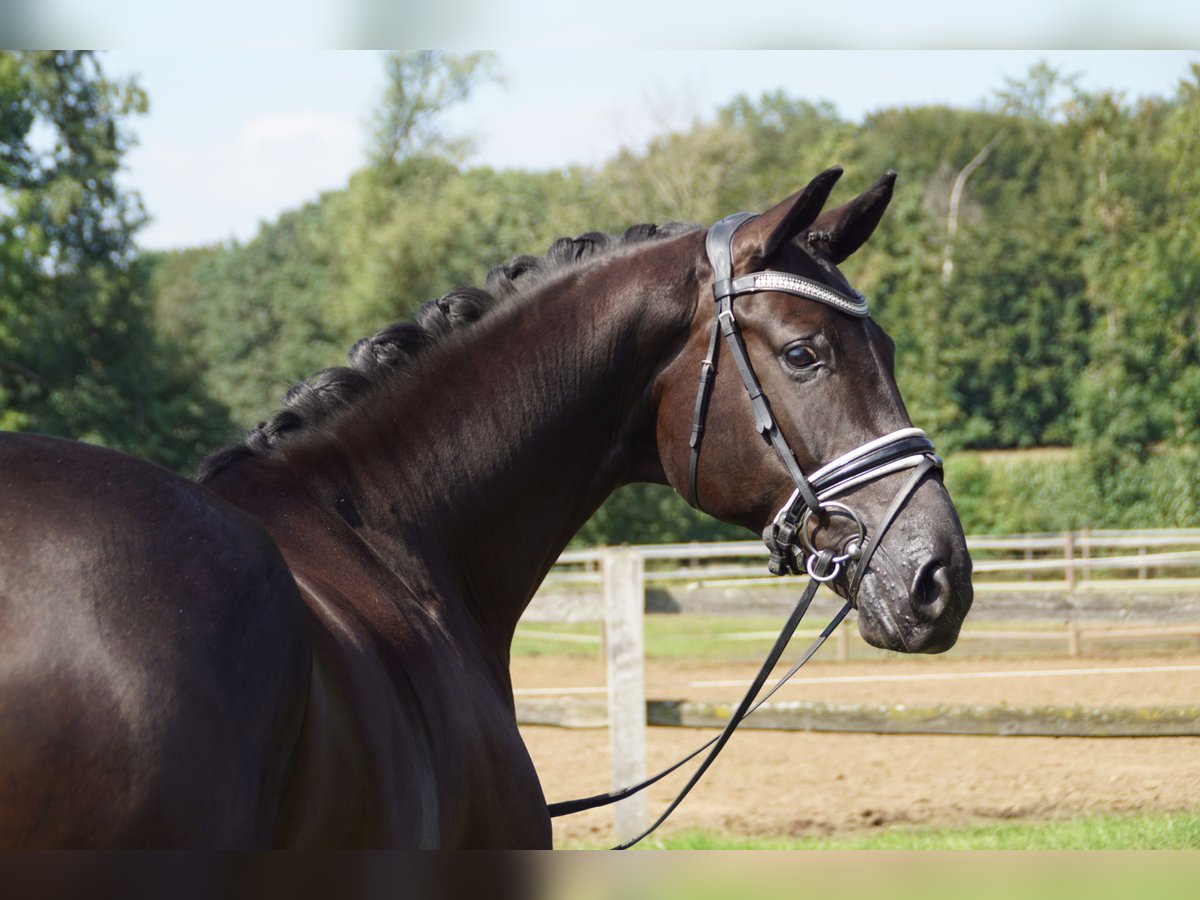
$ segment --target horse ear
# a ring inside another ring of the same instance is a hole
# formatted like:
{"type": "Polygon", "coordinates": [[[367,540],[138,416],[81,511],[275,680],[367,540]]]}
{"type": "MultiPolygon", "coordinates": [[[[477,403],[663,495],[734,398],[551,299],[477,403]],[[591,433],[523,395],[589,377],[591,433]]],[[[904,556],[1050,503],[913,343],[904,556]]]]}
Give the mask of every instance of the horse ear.
{"type": "Polygon", "coordinates": [[[821,214],[808,226],[805,236],[809,243],[832,260],[835,264],[839,264],[862,246],[876,228],[891,199],[897,173],[889,170],[862,194],[845,204],[821,214]]]}
{"type": "Polygon", "coordinates": [[[819,174],[805,187],[747,223],[738,230],[736,240],[739,255],[745,254],[761,263],[783,243],[800,234],[814,222],[838,179],[843,171],[841,167],[832,167],[819,174]]]}

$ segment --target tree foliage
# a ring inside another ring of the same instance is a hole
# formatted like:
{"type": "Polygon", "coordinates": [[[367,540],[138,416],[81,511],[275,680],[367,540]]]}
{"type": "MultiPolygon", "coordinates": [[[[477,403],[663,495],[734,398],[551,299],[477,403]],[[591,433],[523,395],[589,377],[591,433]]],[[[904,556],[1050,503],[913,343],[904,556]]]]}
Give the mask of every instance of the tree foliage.
{"type": "MultiPolygon", "coordinates": [[[[950,473],[974,529],[1200,523],[1200,497],[1194,485],[1200,433],[1200,305],[1197,294],[1200,222],[1200,68],[1186,76],[1173,97],[1137,100],[1081,90],[1073,78],[1040,64],[973,110],[932,106],[881,109],[855,124],[830,107],[779,91],[732,100],[712,118],[663,135],[598,167],[539,172],[469,167],[439,117],[495,72],[487,55],[391,54],[370,159],[346,186],[266,224],[253,241],[135,259],[130,241],[141,211],[110,184],[125,142],[119,122],[142,102],[135,88],[104,83],[91,57],[0,56],[0,183],[4,184],[0,349],[4,424],[124,440],[131,413],[107,434],[92,425],[100,408],[125,409],[152,382],[162,398],[199,403],[179,382],[179,371],[228,406],[236,423],[248,426],[272,408],[290,383],[337,361],[352,342],[459,284],[480,282],[490,267],[520,253],[542,252],[558,235],[620,229],[640,221],[711,221],[733,210],[764,208],[833,163],[848,170],[831,203],[847,199],[888,168],[902,176],[890,210],[870,243],[845,266],[897,343],[897,374],[912,416],[947,450],[986,451],[1074,444],[1079,452],[1026,478],[967,458],[950,473]],[[118,348],[139,344],[141,373],[168,340],[176,365],[136,384],[119,381],[118,348]],[[53,153],[28,140],[37,122],[59,116],[70,138],[53,153]],[[68,103],[54,100],[75,78],[98,92],[68,103]],[[155,335],[144,322],[145,298],[153,298],[155,335]]],[[[637,485],[618,493],[580,535],[588,541],[692,539],[733,533],[694,513],[667,490],[637,485]]]]}
{"type": "Polygon", "coordinates": [[[130,143],[123,120],[145,109],[146,99],[136,84],[109,82],[93,54],[81,52],[0,52],[0,295],[0,428],[32,430],[76,437],[124,449],[175,466],[184,466],[228,424],[222,408],[194,390],[189,373],[195,367],[153,332],[146,266],[137,261],[133,240],[144,214],[136,197],[122,191],[116,182],[121,160],[130,143]]]}
{"type": "Polygon", "coordinates": [[[381,166],[397,163],[415,155],[459,154],[466,145],[447,139],[437,119],[443,112],[466,99],[479,84],[496,78],[496,62],[494,54],[483,52],[460,54],[437,50],[390,52],[384,62],[386,85],[383,99],[374,116],[371,155],[374,165],[381,166]]]}
{"type": "Polygon", "coordinates": [[[1153,503],[1165,518],[1193,523],[1200,517],[1200,497],[1195,476],[1200,460],[1200,234],[1198,198],[1200,155],[1194,136],[1200,124],[1200,66],[1194,66],[1171,104],[1145,103],[1130,109],[1111,96],[1095,99],[1079,110],[1079,118],[1086,131],[1082,156],[1089,175],[1084,220],[1094,251],[1088,258],[1088,299],[1097,312],[1087,368],[1075,388],[1075,402],[1080,442],[1087,451],[1093,477],[1108,502],[1128,508],[1153,503]],[[1173,451],[1178,462],[1153,479],[1128,477],[1145,471],[1164,447],[1173,451]]]}

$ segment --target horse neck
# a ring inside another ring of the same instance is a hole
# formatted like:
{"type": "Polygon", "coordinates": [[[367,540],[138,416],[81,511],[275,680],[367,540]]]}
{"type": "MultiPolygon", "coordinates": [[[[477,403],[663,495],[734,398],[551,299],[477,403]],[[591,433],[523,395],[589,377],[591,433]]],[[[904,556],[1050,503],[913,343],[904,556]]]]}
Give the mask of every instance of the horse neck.
{"type": "Polygon", "coordinates": [[[340,456],[339,480],[348,485],[363,526],[358,529],[379,556],[400,571],[415,564],[439,571],[438,583],[450,580],[453,588],[438,593],[459,598],[506,650],[517,620],[548,569],[579,528],[617,486],[657,472],[650,385],[656,370],[682,345],[695,308],[696,286],[685,276],[695,252],[685,237],[584,266],[499,309],[465,333],[456,348],[434,349],[415,371],[396,377],[403,385],[348,417],[337,444],[362,449],[340,456]]]}

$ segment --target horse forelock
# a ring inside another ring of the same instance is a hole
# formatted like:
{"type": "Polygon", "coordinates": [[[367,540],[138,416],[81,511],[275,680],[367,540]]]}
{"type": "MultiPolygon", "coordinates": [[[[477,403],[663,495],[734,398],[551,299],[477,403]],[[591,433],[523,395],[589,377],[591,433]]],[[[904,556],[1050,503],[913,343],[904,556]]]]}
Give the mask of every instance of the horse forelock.
{"type": "Polygon", "coordinates": [[[672,222],[663,225],[643,224],[629,227],[619,236],[591,231],[575,238],[559,237],[542,257],[522,255],[492,269],[485,278],[485,288],[461,287],[420,306],[412,322],[392,323],[372,336],[358,340],[350,349],[345,366],[322,369],[306,381],[293,385],[283,397],[283,408],[247,432],[241,441],[216,451],[199,463],[196,480],[207,481],[241,459],[266,456],[290,438],[316,429],[355,404],[394,373],[403,370],[432,347],[444,344],[448,336],[462,333],[498,306],[529,295],[537,286],[580,265],[633,245],[674,237],[701,228],[697,224],[672,222]]]}

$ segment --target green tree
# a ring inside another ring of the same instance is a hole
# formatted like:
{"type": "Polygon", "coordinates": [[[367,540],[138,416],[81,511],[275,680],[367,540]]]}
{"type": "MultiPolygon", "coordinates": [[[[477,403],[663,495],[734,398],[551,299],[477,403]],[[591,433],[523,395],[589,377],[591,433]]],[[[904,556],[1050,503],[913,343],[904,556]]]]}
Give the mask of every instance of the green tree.
{"type": "Polygon", "coordinates": [[[497,172],[481,168],[464,171],[438,130],[437,114],[462,99],[491,63],[485,55],[400,54],[389,57],[391,84],[377,117],[388,125],[378,138],[372,162],[353,175],[347,186],[265,225],[251,242],[165,255],[157,261],[158,322],[203,360],[207,389],[230,405],[235,421],[248,426],[275,407],[286,388],[319,368],[340,363],[353,341],[413,312],[422,303],[461,284],[480,283],[490,267],[521,253],[547,245],[565,229],[580,233],[593,224],[581,180],[570,173],[497,172]]]}
{"type": "MultiPolygon", "coordinates": [[[[897,193],[877,233],[844,267],[897,343],[897,376],[913,419],[930,430],[942,448],[1006,449],[1074,443],[1086,451],[1025,476],[1023,460],[1001,473],[988,466],[960,469],[974,530],[1193,523],[1199,520],[1194,483],[1200,393],[1194,274],[1200,253],[1196,199],[1200,194],[1200,74],[1185,80],[1174,99],[1139,101],[1080,91],[1071,78],[1039,65],[976,109],[925,107],[877,110],[858,125],[841,119],[834,108],[777,92],[735,99],[714,118],[657,137],[642,152],[624,151],[601,167],[542,172],[467,167],[437,116],[479,81],[453,82],[450,56],[396,57],[393,73],[403,84],[381,102],[376,152],[345,188],[272,222],[249,244],[200,249],[156,259],[154,289],[160,325],[204,361],[205,379],[247,425],[273,405],[288,383],[339,359],[353,341],[460,283],[479,284],[490,267],[518,254],[542,252],[555,237],[593,230],[619,231],[635,222],[683,219],[706,222],[736,209],[763,209],[833,163],[848,169],[832,203],[849,198],[889,167],[901,173],[897,193]]],[[[726,533],[663,489],[636,485],[614,497],[580,535],[585,541],[680,540],[726,533]]],[[[10,370],[6,377],[36,393],[38,386],[10,370]]]]}
{"type": "MultiPolygon", "coordinates": [[[[1081,178],[1076,153],[1060,124],[1028,114],[925,107],[884,110],[869,117],[856,140],[854,169],[894,168],[902,174],[897,196],[877,233],[850,266],[862,272],[858,283],[876,302],[877,315],[897,339],[897,375],[912,412],[947,447],[1019,447],[1068,442],[1073,424],[1072,388],[1087,360],[1087,334],[1091,319],[1081,268],[1080,202],[1081,178]]],[[[1041,109],[1035,102],[1016,108],[1041,109]]]]}
{"type": "Polygon", "coordinates": [[[1086,450],[1090,474],[1107,502],[1121,509],[1154,509],[1164,524],[1194,524],[1200,520],[1200,494],[1195,485],[1200,460],[1200,279],[1197,275],[1200,250],[1199,152],[1194,137],[1200,125],[1200,66],[1193,66],[1191,77],[1183,81],[1171,105],[1149,102],[1130,108],[1114,97],[1100,97],[1078,111],[1083,156],[1089,173],[1085,223],[1094,251],[1088,258],[1089,295],[1099,314],[1091,336],[1091,362],[1076,388],[1080,440],[1086,450]]]}
{"type": "Polygon", "coordinates": [[[228,405],[236,422],[245,427],[272,412],[287,388],[323,367],[340,363],[348,346],[330,325],[340,283],[337,251],[327,228],[329,209],[323,201],[283,214],[278,221],[262,229],[252,241],[198,261],[195,272],[198,287],[204,298],[197,310],[197,328],[191,344],[207,366],[206,383],[209,391],[228,405]]]}
{"type": "Polygon", "coordinates": [[[384,61],[386,85],[382,101],[375,113],[371,159],[376,166],[399,162],[418,155],[460,156],[467,146],[464,142],[451,140],[443,132],[440,117],[448,109],[464,101],[477,86],[497,78],[495,54],[484,52],[461,54],[438,50],[423,50],[387,53],[384,61]]]}
{"type": "MultiPolygon", "coordinates": [[[[856,128],[838,115],[836,109],[827,102],[810,102],[777,90],[763,93],[756,100],[744,95],[736,98],[717,112],[717,126],[721,131],[739,134],[748,151],[738,167],[722,174],[714,216],[722,216],[736,209],[764,209],[803,186],[817,173],[832,165],[847,162],[854,143],[856,128]]],[[[880,173],[853,172],[847,175],[852,184],[880,173]]],[[[839,193],[849,195],[850,187],[841,185],[839,193]]]]}
{"type": "Polygon", "coordinates": [[[996,90],[994,101],[1000,112],[1021,118],[1044,121],[1059,119],[1071,107],[1074,98],[1080,95],[1078,74],[1066,74],[1048,64],[1044,59],[1030,67],[1024,78],[1004,77],[1005,86],[996,90]]]}
{"type": "Polygon", "coordinates": [[[151,329],[144,269],[135,263],[134,236],[144,217],[137,197],[122,191],[116,181],[122,157],[132,142],[124,121],[145,109],[147,99],[135,83],[108,81],[95,54],[84,52],[7,52],[0,54],[0,239],[0,427],[77,437],[138,453],[175,467],[184,467],[225,421],[221,409],[193,390],[188,366],[171,347],[158,342],[151,329]]]}
{"type": "Polygon", "coordinates": [[[720,217],[723,187],[728,182],[742,177],[751,158],[749,142],[742,131],[699,122],[686,132],[670,133],[654,139],[643,154],[624,150],[595,174],[594,190],[603,204],[601,217],[604,222],[620,223],[617,230],[631,224],[645,222],[686,221],[708,222],[720,217]]]}

